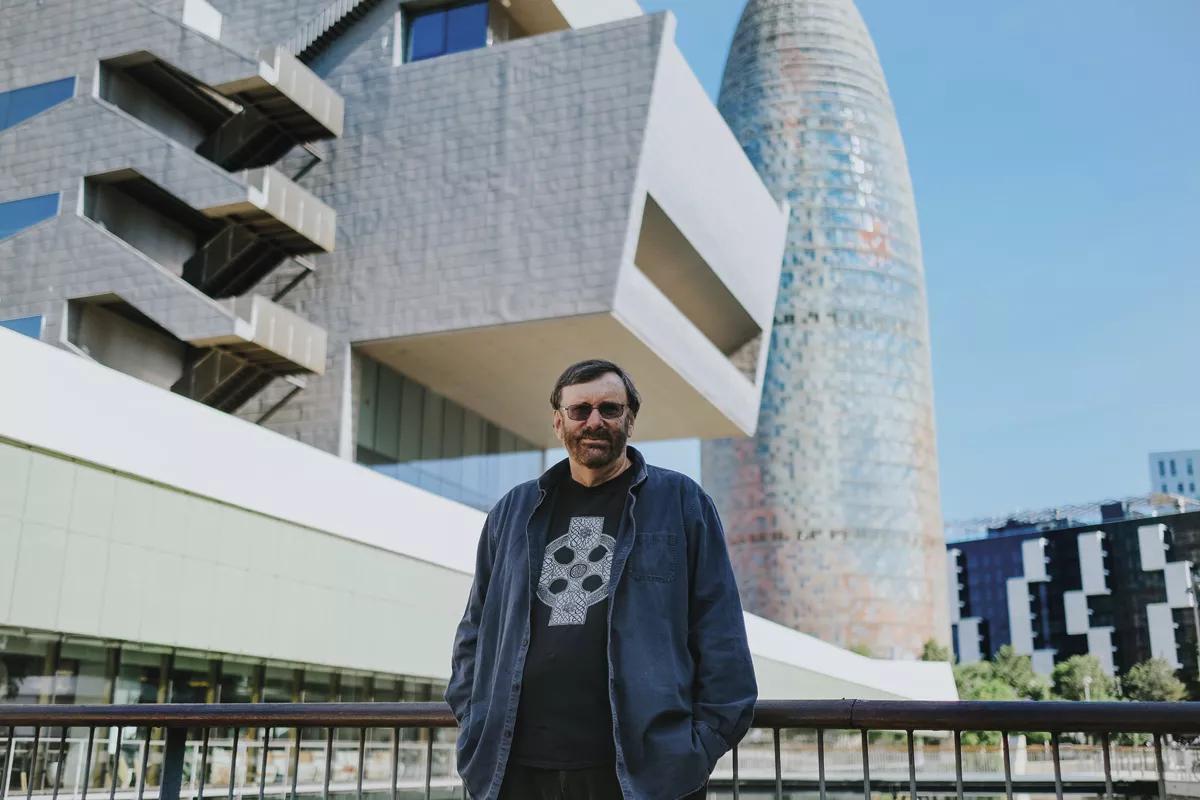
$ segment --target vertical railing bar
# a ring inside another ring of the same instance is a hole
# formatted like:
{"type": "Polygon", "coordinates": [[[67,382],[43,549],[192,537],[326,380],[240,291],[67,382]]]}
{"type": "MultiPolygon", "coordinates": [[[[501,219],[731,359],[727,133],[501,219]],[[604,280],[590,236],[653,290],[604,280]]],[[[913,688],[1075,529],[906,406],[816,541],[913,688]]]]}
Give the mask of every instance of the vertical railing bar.
{"type": "Polygon", "coordinates": [[[13,752],[15,733],[15,726],[11,725],[8,728],[8,735],[6,745],[4,765],[2,770],[0,770],[0,800],[4,800],[7,793],[7,789],[10,777],[10,770],[13,759],[13,752]]]}
{"type": "Polygon", "coordinates": [[[1061,773],[1061,765],[1059,745],[1059,736],[1058,732],[1053,732],[1051,736],[1052,752],[1055,780],[1055,791],[1057,800],[1063,800],[1063,791],[1061,773]]]}
{"type": "Polygon", "coordinates": [[[1162,737],[1160,733],[1154,733],[1154,743],[1156,764],[1158,775],[1158,782],[1159,800],[1167,800],[1165,781],[1165,774],[1162,749],[1162,737]]]}
{"type": "Polygon", "coordinates": [[[1110,733],[1106,731],[1102,733],[1103,758],[1105,778],[1106,796],[1109,800],[1114,800],[1112,777],[1111,772],[1110,733]]]}
{"type": "Polygon", "coordinates": [[[58,752],[58,759],[55,774],[55,778],[52,796],[52,800],[57,800],[62,779],[62,774],[63,766],[66,760],[66,745],[68,732],[68,728],[65,724],[62,728],[58,752]]]}
{"type": "Polygon", "coordinates": [[[27,790],[26,799],[30,800],[34,786],[36,782],[37,768],[37,755],[40,743],[40,726],[35,725],[33,745],[30,758],[30,775],[27,790]]]}
{"type": "Polygon", "coordinates": [[[734,745],[732,752],[732,761],[733,773],[732,777],[733,783],[733,800],[740,800],[739,771],[739,755],[738,746],[734,745]]]}
{"type": "Polygon", "coordinates": [[[863,765],[863,794],[864,800],[870,800],[870,790],[871,784],[870,773],[869,750],[869,735],[867,729],[861,729],[861,741],[863,765]]]}
{"type": "Polygon", "coordinates": [[[393,734],[391,758],[391,800],[398,800],[398,774],[399,748],[400,728],[396,726],[393,730],[393,734]]]}
{"type": "Polygon", "coordinates": [[[262,751],[260,760],[259,777],[259,800],[264,800],[265,790],[266,773],[270,742],[270,735],[271,727],[267,724],[264,728],[262,751]]]}
{"type": "Polygon", "coordinates": [[[325,747],[325,763],[323,793],[323,800],[329,800],[329,791],[332,769],[333,727],[327,727],[325,747]]]}
{"type": "Polygon", "coordinates": [[[426,761],[425,789],[424,800],[431,800],[431,783],[432,769],[434,729],[430,728],[426,730],[427,736],[426,761]]]}
{"type": "Polygon", "coordinates": [[[301,737],[301,728],[295,727],[295,749],[293,757],[291,780],[291,800],[297,800],[297,784],[300,759],[301,737]]]}
{"type": "MultiPolygon", "coordinates": [[[[90,782],[90,775],[95,733],[95,727],[89,727],[88,741],[83,769],[81,795],[80,800],[86,800],[88,787],[90,782]]],[[[0,800],[4,797],[0,794],[0,800]]]]}
{"type": "Polygon", "coordinates": [[[1011,766],[1010,740],[1008,731],[1001,732],[1002,737],[1003,755],[1005,778],[1006,800],[1013,800],[1013,794],[1011,766]]]}
{"type": "Polygon", "coordinates": [[[229,800],[233,800],[237,781],[237,760],[239,745],[240,731],[240,727],[234,726],[231,751],[230,769],[228,795],[229,800]]]}
{"type": "Polygon", "coordinates": [[[201,755],[201,761],[198,780],[197,795],[197,800],[203,800],[207,777],[210,734],[209,728],[205,727],[202,734],[201,755]]]}
{"type": "Polygon", "coordinates": [[[914,734],[913,730],[906,731],[910,787],[910,800],[917,800],[914,739],[914,734]]]}
{"type": "Polygon", "coordinates": [[[957,800],[963,800],[964,793],[962,771],[961,736],[961,731],[955,730],[954,733],[955,757],[956,791],[957,800]]]}
{"type": "Polygon", "coordinates": [[[138,791],[137,800],[143,800],[146,780],[148,762],[150,754],[150,747],[152,735],[152,728],[147,725],[145,738],[142,747],[141,759],[138,782],[138,791]]]}
{"type": "Polygon", "coordinates": [[[362,800],[363,796],[363,776],[365,761],[365,728],[359,728],[358,764],[357,795],[357,800],[362,800]]]}
{"type": "MultiPolygon", "coordinates": [[[[162,773],[159,790],[159,800],[180,800],[183,783],[183,773],[188,750],[188,727],[166,727],[164,731],[164,752],[162,773]]],[[[205,730],[205,737],[207,742],[207,730],[205,730]]]]}
{"type": "Polygon", "coordinates": [[[775,794],[776,800],[783,800],[782,787],[781,753],[780,736],[780,728],[773,728],[775,776],[776,783],[775,794]]]}
{"type": "Polygon", "coordinates": [[[824,729],[817,729],[818,758],[819,799],[820,800],[826,800],[825,760],[824,743],[824,729]]]}
{"type": "Polygon", "coordinates": [[[115,800],[115,795],[118,778],[118,772],[121,761],[121,751],[123,735],[123,726],[118,725],[116,726],[117,731],[112,766],[109,800],[115,800]]]}

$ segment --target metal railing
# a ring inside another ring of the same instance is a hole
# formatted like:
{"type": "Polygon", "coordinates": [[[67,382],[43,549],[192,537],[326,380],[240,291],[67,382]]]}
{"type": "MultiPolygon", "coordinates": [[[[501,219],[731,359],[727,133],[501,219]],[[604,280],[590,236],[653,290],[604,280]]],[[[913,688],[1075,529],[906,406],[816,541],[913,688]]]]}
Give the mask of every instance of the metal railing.
{"type": "MultiPolygon", "coordinates": [[[[710,797],[772,796],[780,800],[798,793],[827,795],[862,792],[864,800],[881,793],[964,797],[965,793],[1021,794],[1153,796],[1166,800],[1168,793],[1200,796],[1200,750],[1185,737],[1200,733],[1200,703],[953,702],[842,701],[763,701],[757,706],[753,731],[717,766],[710,784],[710,797]],[[999,732],[998,742],[990,747],[963,745],[963,733],[999,732]],[[1037,732],[1049,737],[1043,746],[1029,746],[1013,732],[1037,732]]],[[[454,760],[454,717],[442,703],[310,704],[151,704],[127,706],[0,705],[0,800],[103,800],[172,800],[223,797],[232,800],[309,797],[396,800],[466,797],[454,760]]]]}

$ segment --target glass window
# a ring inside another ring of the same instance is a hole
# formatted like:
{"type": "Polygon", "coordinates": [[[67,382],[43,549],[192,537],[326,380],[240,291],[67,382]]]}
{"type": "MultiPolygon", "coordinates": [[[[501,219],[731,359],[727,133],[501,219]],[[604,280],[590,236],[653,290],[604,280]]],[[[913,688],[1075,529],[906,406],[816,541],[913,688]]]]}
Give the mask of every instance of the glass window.
{"type": "Polygon", "coordinates": [[[357,461],[387,475],[485,511],[513,485],[537,476],[542,468],[542,452],[533,444],[485,420],[451,400],[377,362],[364,361],[363,378],[360,383],[357,461]]]}
{"type": "Polygon", "coordinates": [[[47,109],[72,97],[74,93],[75,77],[70,77],[55,81],[22,88],[0,93],[0,131],[13,126],[47,109]]]}
{"type": "Polygon", "coordinates": [[[1190,476],[1194,475],[1194,463],[1192,458],[1188,458],[1186,464],[1187,470],[1187,474],[1190,476]]]}
{"type": "MultiPolygon", "coordinates": [[[[253,663],[233,660],[225,658],[220,665],[220,676],[218,680],[216,701],[224,703],[246,703],[260,701],[258,681],[259,666],[253,663]]],[[[272,697],[271,701],[280,702],[291,701],[290,688],[283,698],[272,697]]]]}
{"type": "Polygon", "coordinates": [[[1172,477],[1176,476],[1177,472],[1176,471],[1176,462],[1173,458],[1170,461],[1170,473],[1172,477]]]}
{"type": "Polygon", "coordinates": [[[49,702],[52,695],[53,669],[57,645],[53,639],[29,637],[13,633],[0,634],[0,703],[17,704],[32,704],[49,702]]]}
{"type": "Polygon", "coordinates": [[[1161,459],[1158,463],[1158,468],[1160,477],[1165,477],[1165,464],[1161,459]]]}
{"type": "Polygon", "coordinates": [[[99,643],[81,642],[67,642],[62,645],[56,671],[55,692],[55,702],[69,704],[102,704],[111,702],[116,663],[116,649],[99,643]]]}
{"type": "Polygon", "coordinates": [[[6,328],[17,332],[35,339],[40,339],[43,319],[41,315],[5,320],[0,320],[0,327],[6,328]]]}
{"type": "Polygon", "coordinates": [[[57,215],[59,208],[59,194],[50,194],[41,196],[0,203],[0,240],[8,237],[39,222],[57,215]]]}
{"type": "Polygon", "coordinates": [[[158,703],[167,701],[167,686],[164,680],[170,659],[169,653],[164,651],[154,652],[131,646],[126,646],[121,649],[113,698],[113,702],[120,704],[158,703]]]}
{"type": "Polygon", "coordinates": [[[408,32],[408,62],[415,62],[448,54],[481,48],[487,45],[488,21],[488,2],[479,0],[415,13],[409,17],[408,32]]]}
{"type": "Polygon", "coordinates": [[[1184,486],[1183,483],[1179,483],[1178,486],[1178,493],[1182,494],[1184,490],[1184,486]]]}
{"type": "Polygon", "coordinates": [[[177,653],[172,661],[169,676],[170,703],[194,703],[215,702],[217,691],[217,677],[219,663],[200,655],[188,655],[177,653]]]}

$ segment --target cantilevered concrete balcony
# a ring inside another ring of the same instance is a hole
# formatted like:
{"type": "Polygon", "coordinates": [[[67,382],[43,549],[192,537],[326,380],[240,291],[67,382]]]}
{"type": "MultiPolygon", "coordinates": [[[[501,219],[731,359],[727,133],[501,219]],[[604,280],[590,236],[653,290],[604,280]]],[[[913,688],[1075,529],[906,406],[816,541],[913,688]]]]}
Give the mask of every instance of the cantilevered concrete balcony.
{"type": "Polygon", "coordinates": [[[370,152],[373,175],[340,206],[353,246],[332,259],[333,267],[347,295],[327,301],[354,304],[353,342],[362,352],[537,444],[554,445],[545,394],[564,365],[588,357],[607,357],[631,369],[646,397],[636,432],[641,439],[741,436],[754,431],[785,241],[788,212],[770,196],[674,43],[674,17],[658,15],[517,40],[492,48],[406,65],[380,77],[377,108],[355,109],[357,124],[389,136],[370,152]],[[383,119],[402,106],[402,125],[383,119]]]}

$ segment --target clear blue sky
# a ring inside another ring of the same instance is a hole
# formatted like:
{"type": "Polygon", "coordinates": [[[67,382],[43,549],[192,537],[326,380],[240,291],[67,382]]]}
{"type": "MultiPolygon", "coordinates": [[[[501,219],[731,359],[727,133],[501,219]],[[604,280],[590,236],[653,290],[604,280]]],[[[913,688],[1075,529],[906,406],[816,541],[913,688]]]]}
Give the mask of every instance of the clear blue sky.
{"type": "MultiPolygon", "coordinates": [[[[1200,1],[1185,0],[1007,0],[991,3],[938,0],[858,0],[877,45],[904,132],[920,215],[930,301],[943,508],[948,520],[1148,492],[1146,456],[1150,450],[1200,448],[1200,79],[1200,1]]],[[[742,0],[641,0],[646,11],[672,10],[679,19],[679,46],[714,98],[742,0]]],[[[695,446],[664,447],[660,460],[688,470],[695,446]]]]}

